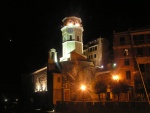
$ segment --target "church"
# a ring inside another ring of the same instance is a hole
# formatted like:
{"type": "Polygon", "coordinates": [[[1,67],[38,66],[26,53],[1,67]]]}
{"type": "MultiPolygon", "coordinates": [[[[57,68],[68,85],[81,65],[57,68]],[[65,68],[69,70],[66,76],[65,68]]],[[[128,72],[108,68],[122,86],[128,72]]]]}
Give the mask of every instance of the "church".
{"type": "MultiPolygon", "coordinates": [[[[114,59],[110,59],[109,55],[109,44],[107,39],[100,37],[90,42],[83,44],[83,34],[84,30],[82,25],[82,21],[79,17],[71,16],[63,19],[61,24],[63,24],[61,29],[62,35],[62,57],[58,58],[57,55],[57,51],[55,47],[50,49],[48,53],[47,65],[44,67],[35,71],[27,76],[23,76],[23,83],[22,87],[24,96],[31,99],[33,103],[35,108],[39,106],[43,108],[52,108],[59,103],[64,102],[83,102],[81,101],[92,102],[121,101],[123,102],[132,101],[138,97],[140,94],[140,99],[143,98],[144,92],[141,93],[142,88],[140,87],[142,83],[136,85],[136,80],[139,75],[140,70],[135,68],[140,64],[144,64],[146,72],[141,74],[145,75],[143,76],[148,75],[149,68],[149,59],[148,55],[150,55],[149,38],[150,29],[143,30],[122,32],[118,33],[114,33],[114,44],[113,42],[114,59]],[[140,54],[135,61],[135,63],[133,63],[135,56],[134,52],[138,52],[139,46],[144,48],[140,49],[140,54]],[[141,50],[146,50],[144,52],[141,57],[141,50]],[[96,84],[96,90],[92,87],[96,84]],[[132,42],[130,37],[133,37],[133,44],[132,42]],[[144,42],[145,47],[141,42],[144,42]],[[126,59],[130,57],[130,60],[126,59]],[[142,62],[146,60],[146,63],[142,62]],[[137,63],[138,65],[132,65],[137,63]],[[138,36],[142,36],[142,38],[138,36]],[[116,63],[115,65],[114,60],[116,63]]],[[[148,92],[147,97],[148,99],[148,92]]]]}
{"type": "MultiPolygon", "coordinates": [[[[62,29],[61,27],[62,37],[62,57],[58,60],[57,54],[57,50],[53,48],[50,49],[48,53],[48,59],[47,66],[44,67],[30,74],[31,79],[29,84],[33,86],[30,89],[30,94],[36,104],[38,103],[39,105],[36,106],[40,106],[40,104],[45,105],[53,105],[57,104],[57,101],[83,101],[83,99],[86,101],[97,101],[99,100],[97,94],[93,92],[92,87],[93,82],[101,75],[108,76],[110,77],[110,66],[108,58],[109,58],[109,52],[108,47],[109,43],[108,43],[107,39],[99,37],[97,39],[87,43],[88,44],[83,44],[83,32],[84,30],[82,25],[82,21],[80,18],[74,16],[68,17],[67,17],[62,20],[63,24],[62,29]],[[86,89],[83,95],[83,90],[81,90],[81,85],[85,85],[86,89]]],[[[107,93],[101,93],[99,98],[101,98],[101,100],[112,99],[112,95],[109,88],[108,84],[107,93]]]]}

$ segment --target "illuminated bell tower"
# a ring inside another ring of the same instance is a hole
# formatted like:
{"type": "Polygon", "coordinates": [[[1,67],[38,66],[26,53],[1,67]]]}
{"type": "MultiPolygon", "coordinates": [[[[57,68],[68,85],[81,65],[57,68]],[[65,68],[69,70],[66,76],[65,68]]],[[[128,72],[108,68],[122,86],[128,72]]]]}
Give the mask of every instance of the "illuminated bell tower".
{"type": "Polygon", "coordinates": [[[80,18],[73,16],[69,17],[67,17],[62,20],[63,24],[63,27],[61,28],[62,34],[62,49],[63,53],[62,54],[62,58],[60,58],[61,63],[63,61],[69,61],[70,59],[70,53],[73,51],[77,53],[82,55],[83,53],[83,30],[84,32],[81,22],[82,22],[80,18]]]}

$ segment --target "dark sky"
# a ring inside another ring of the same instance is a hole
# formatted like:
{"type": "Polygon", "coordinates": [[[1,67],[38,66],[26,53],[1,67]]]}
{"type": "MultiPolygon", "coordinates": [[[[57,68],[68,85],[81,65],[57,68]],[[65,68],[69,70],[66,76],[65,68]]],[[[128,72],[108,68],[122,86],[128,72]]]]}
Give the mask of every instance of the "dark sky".
{"type": "Polygon", "coordinates": [[[72,16],[76,16],[82,19],[82,22],[84,30],[83,36],[84,44],[88,41],[91,41],[100,37],[106,38],[112,43],[113,30],[120,31],[125,31],[129,28],[144,28],[150,26],[150,12],[149,3],[143,0],[122,0],[115,2],[115,0],[109,0],[104,2],[104,0],[60,0],[54,1],[50,0],[44,1],[46,0],[14,0],[8,0],[2,4],[1,23],[1,27],[2,31],[0,47],[1,52],[0,59],[1,64],[0,71],[1,76],[0,83],[0,87],[2,92],[4,87],[6,89],[11,89],[15,92],[21,83],[21,75],[24,74],[30,73],[46,65],[47,61],[47,57],[49,49],[56,48],[59,58],[61,55],[62,46],[61,41],[61,30],[62,21],[65,17],[72,16]]]}

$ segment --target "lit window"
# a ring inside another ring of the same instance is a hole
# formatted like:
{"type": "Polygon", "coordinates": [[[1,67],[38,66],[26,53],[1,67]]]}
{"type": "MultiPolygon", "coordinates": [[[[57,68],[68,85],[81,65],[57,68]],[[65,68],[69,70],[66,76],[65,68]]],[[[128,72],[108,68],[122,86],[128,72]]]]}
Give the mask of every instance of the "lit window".
{"type": "Polygon", "coordinates": [[[74,25],[73,24],[73,23],[70,19],[67,25],[70,26],[74,25]]]}
{"type": "Polygon", "coordinates": [[[124,56],[128,56],[129,55],[128,50],[129,49],[124,49],[124,56]]]}

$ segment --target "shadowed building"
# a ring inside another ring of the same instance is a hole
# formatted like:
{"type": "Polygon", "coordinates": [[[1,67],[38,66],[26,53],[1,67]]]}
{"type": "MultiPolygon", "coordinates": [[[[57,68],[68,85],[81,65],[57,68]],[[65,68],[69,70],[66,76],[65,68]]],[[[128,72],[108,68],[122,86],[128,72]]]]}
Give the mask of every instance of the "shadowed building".
{"type": "MultiPolygon", "coordinates": [[[[130,30],[123,32],[114,32],[113,44],[114,56],[115,61],[117,64],[117,66],[114,72],[116,75],[120,76],[120,79],[125,81],[130,85],[132,89],[133,95],[128,95],[130,96],[130,100],[135,98],[132,98],[137,95],[134,95],[135,91],[135,83],[134,83],[137,78],[141,79],[140,71],[141,71],[142,72],[142,76],[148,77],[150,74],[150,36],[150,29],[141,29],[139,30],[130,30]],[[139,71],[138,65],[140,68],[140,69],[139,71]]],[[[143,85],[142,86],[143,88],[143,85]]]]}

